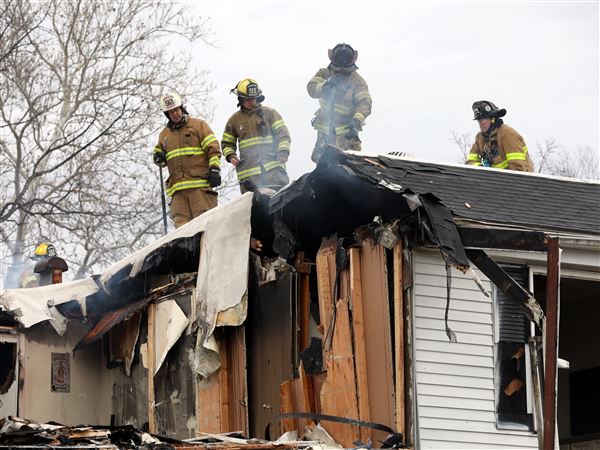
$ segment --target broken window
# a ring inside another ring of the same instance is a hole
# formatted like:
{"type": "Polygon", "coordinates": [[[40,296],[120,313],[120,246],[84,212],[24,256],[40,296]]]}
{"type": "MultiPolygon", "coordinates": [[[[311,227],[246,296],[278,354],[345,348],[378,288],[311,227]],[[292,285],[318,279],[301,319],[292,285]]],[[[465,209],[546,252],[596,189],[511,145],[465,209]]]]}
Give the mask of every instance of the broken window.
{"type": "MultiPolygon", "coordinates": [[[[503,429],[520,429],[533,430],[533,419],[528,382],[530,378],[530,371],[528,341],[531,331],[531,325],[517,304],[496,287],[494,291],[495,321],[495,380],[496,402],[496,417],[497,427],[503,429]]],[[[517,267],[502,267],[510,276],[524,288],[528,288],[528,268],[523,266],[517,267]]]]}
{"type": "Polygon", "coordinates": [[[8,392],[15,379],[17,356],[17,344],[13,342],[0,342],[0,394],[4,394],[8,392]]]}

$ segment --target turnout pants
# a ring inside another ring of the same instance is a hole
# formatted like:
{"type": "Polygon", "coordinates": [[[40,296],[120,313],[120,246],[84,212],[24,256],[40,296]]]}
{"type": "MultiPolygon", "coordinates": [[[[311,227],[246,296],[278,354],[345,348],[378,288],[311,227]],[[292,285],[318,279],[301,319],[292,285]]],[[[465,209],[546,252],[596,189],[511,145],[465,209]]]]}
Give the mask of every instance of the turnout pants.
{"type": "Polygon", "coordinates": [[[179,190],[173,194],[172,200],[170,206],[170,215],[177,229],[181,226],[210,209],[216,207],[218,203],[218,196],[217,192],[210,190],[205,190],[197,188],[179,190]]]}
{"type": "MultiPolygon", "coordinates": [[[[361,151],[361,140],[357,137],[350,138],[346,138],[344,135],[336,136],[335,143],[333,143],[333,139],[331,140],[332,144],[341,149],[346,150],[361,151]]],[[[311,158],[313,162],[317,163],[320,157],[324,151],[329,141],[327,135],[319,130],[317,137],[317,140],[312,153],[311,158]]]]}

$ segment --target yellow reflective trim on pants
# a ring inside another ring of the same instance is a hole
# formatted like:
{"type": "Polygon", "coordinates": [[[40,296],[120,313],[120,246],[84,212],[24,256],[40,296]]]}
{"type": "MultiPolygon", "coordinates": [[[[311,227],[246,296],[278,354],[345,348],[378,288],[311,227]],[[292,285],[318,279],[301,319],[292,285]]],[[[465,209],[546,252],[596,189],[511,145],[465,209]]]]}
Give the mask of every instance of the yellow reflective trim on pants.
{"type": "Polygon", "coordinates": [[[492,164],[492,168],[496,168],[503,169],[508,168],[508,161],[506,160],[496,164],[492,164]]]}
{"type": "Polygon", "coordinates": [[[167,194],[170,198],[175,192],[186,189],[199,188],[208,188],[209,186],[207,179],[199,179],[195,180],[190,180],[178,182],[174,184],[174,185],[167,189],[167,194]]]}
{"type": "Polygon", "coordinates": [[[470,153],[467,160],[470,161],[480,161],[480,159],[478,155],[474,153],[470,153]]]}
{"type": "MultiPolygon", "coordinates": [[[[335,132],[336,136],[339,136],[344,134],[348,132],[349,130],[348,126],[346,125],[342,125],[335,128],[335,132]]],[[[324,132],[322,133],[329,134],[331,130],[324,125],[316,123],[314,127],[319,131],[324,132]]]]}
{"type": "Polygon", "coordinates": [[[278,131],[280,129],[284,126],[285,126],[283,119],[279,119],[281,120],[276,121],[272,124],[272,128],[274,131],[278,131]]]}
{"type": "Polygon", "coordinates": [[[240,141],[239,146],[240,150],[243,149],[258,145],[271,144],[273,143],[273,138],[271,135],[264,137],[256,137],[245,139],[240,141]]]}
{"type": "Polygon", "coordinates": [[[524,153],[516,152],[512,152],[510,153],[506,153],[506,160],[509,161],[516,160],[520,160],[524,161],[527,159],[527,155],[524,153]]]}
{"type": "Polygon", "coordinates": [[[223,155],[226,157],[230,155],[235,153],[235,150],[233,148],[229,147],[225,147],[223,150],[223,155]]]}
{"type": "Polygon", "coordinates": [[[171,150],[166,153],[166,159],[169,160],[175,157],[181,156],[202,155],[205,153],[200,147],[185,147],[171,150]]]}
{"type": "Polygon", "coordinates": [[[264,167],[267,172],[276,168],[281,168],[285,170],[285,164],[280,162],[281,161],[272,161],[264,164],[263,167],[264,167]]]}
{"type": "Polygon", "coordinates": [[[261,174],[261,168],[259,167],[252,167],[254,168],[247,169],[240,171],[237,172],[238,179],[241,180],[248,178],[252,176],[259,175],[261,174]]]}
{"type": "Polygon", "coordinates": [[[212,166],[220,167],[220,156],[216,155],[215,155],[209,158],[209,165],[212,166]]]}

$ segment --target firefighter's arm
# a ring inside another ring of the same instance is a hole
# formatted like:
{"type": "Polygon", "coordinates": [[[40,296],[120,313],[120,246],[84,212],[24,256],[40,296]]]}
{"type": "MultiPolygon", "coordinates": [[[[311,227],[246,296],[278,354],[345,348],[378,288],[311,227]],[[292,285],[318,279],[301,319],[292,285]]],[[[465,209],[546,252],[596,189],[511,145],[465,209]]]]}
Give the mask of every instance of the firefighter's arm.
{"type": "Polygon", "coordinates": [[[223,154],[226,160],[227,161],[235,165],[237,165],[232,159],[239,161],[236,152],[237,145],[237,141],[238,137],[235,128],[231,124],[231,120],[230,118],[225,127],[221,143],[221,146],[223,150],[223,154]]]}
{"type": "Polygon", "coordinates": [[[288,160],[290,151],[290,145],[291,141],[289,131],[282,117],[276,110],[272,110],[272,119],[271,128],[276,137],[277,145],[278,157],[280,161],[285,163],[288,160]]]}
{"type": "Polygon", "coordinates": [[[472,146],[470,151],[467,157],[465,164],[470,165],[478,166],[482,166],[482,164],[481,159],[477,150],[477,142],[475,142],[472,146]]]}
{"type": "Polygon", "coordinates": [[[315,98],[320,98],[322,94],[323,87],[325,83],[329,77],[329,73],[328,69],[323,68],[318,70],[316,74],[310,80],[307,85],[307,90],[310,97],[315,98]]]}
{"type": "Polygon", "coordinates": [[[360,79],[357,83],[355,87],[353,98],[354,109],[354,113],[352,119],[359,121],[362,125],[367,117],[370,115],[372,108],[372,99],[369,92],[367,84],[364,80],[360,79]]]}
{"type": "Polygon", "coordinates": [[[210,127],[206,122],[201,122],[201,128],[200,140],[201,138],[200,146],[207,156],[210,169],[215,169],[219,170],[220,166],[221,152],[218,140],[210,127]]]}
{"type": "Polygon", "coordinates": [[[512,132],[504,134],[501,144],[502,148],[504,151],[509,170],[524,171],[530,171],[530,165],[527,154],[528,152],[527,146],[521,136],[517,132],[512,132]]]}

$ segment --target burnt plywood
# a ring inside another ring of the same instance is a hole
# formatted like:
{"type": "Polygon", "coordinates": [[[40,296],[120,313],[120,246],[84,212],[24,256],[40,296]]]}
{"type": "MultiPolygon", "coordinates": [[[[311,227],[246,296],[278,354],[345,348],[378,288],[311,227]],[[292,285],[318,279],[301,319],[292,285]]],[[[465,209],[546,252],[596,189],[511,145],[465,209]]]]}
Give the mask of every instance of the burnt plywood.
{"type": "MultiPolygon", "coordinates": [[[[247,325],[249,406],[250,432],[251,437],[262,437],[267,424],[274,416],[278,415],[281,408],[280,399],[280,384],[294,377],[293,325],[294,286],[295,275],[286,274],[283,279],[256,288],[251,291],[249,301],[249,317],[247,325]]],[[[279,430],[278,426],[274,423],[272,430],[279,430]]]]}
{"type": "Polygon", "coordinates": [[[194,376],[188,362],[187,349],[193,348],[195,341],[191,335],[184,335],[179,340],[170,350],[161,367],[154,378],[155,394],[156,405],[155,410],[157,429],[159,434],[181,439],[195,437],[195,428],[190,426],[193,420],[188,423],[189,419],[195,417],[194,376]]]}
{"type": "MultiPolygon", "coordinates": [[[[381,245],[375,245],[371,240],[363,241],[360,261],[361,265],[363,305],[367,370],[368,393],[370,414],[371,421],[394,427],[395,423],[392,354],[392,342],[390,320],[390,310],[387,277],[387,268],[385,250],[381,245]]],[[[385,440],[385,433],[379,432],[374,432],[374,439],[385,440]]]]}

